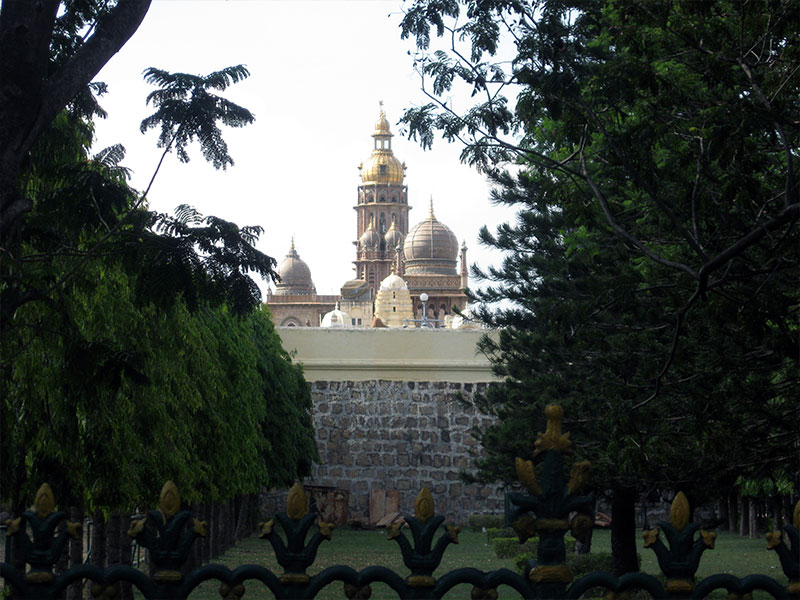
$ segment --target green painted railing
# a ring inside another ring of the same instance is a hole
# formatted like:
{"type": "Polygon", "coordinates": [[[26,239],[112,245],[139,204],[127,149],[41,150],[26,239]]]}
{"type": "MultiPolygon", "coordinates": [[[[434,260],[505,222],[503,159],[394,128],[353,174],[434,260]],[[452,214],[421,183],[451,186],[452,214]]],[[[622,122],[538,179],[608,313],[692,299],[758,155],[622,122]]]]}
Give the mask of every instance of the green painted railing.
{"type": "Polygon", "coordinates": [[[434,579],[434,574],[448,545],[458,542],[459,527],[442,525],[446,517],[434,513],[434,501],[427,487],[418,494],[413,515],[405,515],[411,540],[398,522],[388,527],[388,539],[396,541],[410,575],[405,578],[384,566],[373,566],[357,571],[347,566],[332,566],[313,576],[307,574],[321,543],[332,538],[334,526],[307,512],[307,496],[299,483],[289,491],[287,511],[260,525],[260,536],[271,544],[283,573],[276,574],[261,566],[247,565],[233,570],[211,563],[185,574],[181,572],[196,537],[207,535],[207,523],[194,519],[189,511],[181,509],[179,492],[172,482],[164,484],[158,509],[132,524],[128,534],[148,550],[153,576],[127,565],[105,569],[89,564],[78,565],[57,576],[53,570],[70,536],[80,536],[80,525],[67,521],[65,513],[56,511],[53,493],[45,483],[38,493],[33,508],[8,524],[7,536],[18,536],[18,548],[28,566],[24,572],[15,568],[8,549],[0,573],[15,599],[60,598],[71,584],[89,580],[92,598],[114,598],[118,582],[130,582],[148,599],[184,599],[206,580],[218,580],[222,599],[235,600],[245,596],[244,583],[264,585],[277,599],[312,599],[325,587],[340,581],[344,598],[370,598],[372,582],[384,582],[402,599],[439,599],[458,584],[471,584],[473,600],[496,599],[501,585],[514,590],[521,598],[578,598],[590,588],[607,588],[610,598],[624,598],[631,590],[642,589],[655,598],[703,598],[715,590],[726,589],[729,598],[745,598],[755,590],[763,590],[775,598],[800,598],[800,501],[795,507],[792,524],[767,534],[767,547],[773,549],[789,582],[787,586],[761,573],[741,578],[726,574],[711,575],[696,584],[695,577],[703,552],[714,547],[716,534],[689,522],[689,505],[683,492],[673,500],[669,521],[643,533],[646,547],[653,549],[667,584],[648,574],[633,573],[618,577],[598,571],[574,580],[566,561],[564,536],[569,530],[576,539],[585,539],[593,525],[593,497],[580,495],[586,483],[590,464],[583,462],[574,463],[567,482],[565,461],[571,446],[568,434],[561,433],[562,409],[556,405],[546,407],[547,431],[537,437],[534,463],[517,458],[516,473],[528,492],[508,495],[507,517],[522,541],[534,535],[539,535],[537,560],[524,576],[504,568],[487,572],[474,568],[459,568],[434,579]],[[57,527],[66,520],[66,527],[57,535],[57,527]]]}

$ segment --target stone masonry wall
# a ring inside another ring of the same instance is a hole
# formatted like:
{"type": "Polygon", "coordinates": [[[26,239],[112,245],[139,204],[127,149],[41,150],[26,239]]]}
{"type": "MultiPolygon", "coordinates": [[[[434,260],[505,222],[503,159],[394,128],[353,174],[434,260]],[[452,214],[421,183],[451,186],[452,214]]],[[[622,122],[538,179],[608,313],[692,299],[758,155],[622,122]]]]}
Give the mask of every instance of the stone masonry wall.
{"type": "Polygon", "coordinates": [[[321,464],[315,466],[307,485],[339,487],[349,491],[349,518],[368,516],[370,491],[374,489],[400,491],[400,512],[412,512],[417,492],[426,485],[432,490],[437,514],[445,514],[450,522],[465,523],[468,516],[475,513],[500,513],[503,509],[503,496],[493,487],[462,483],[459,472],[472,470],[472,452],[479,448],[470,434],[472,428],[486,426],[491,420],[457,398],[459,393],[467,400],[485,389],[487,383],[427,382],[373,380],[369,381],[316,381],[311,383],[314,411],[314,421],[321,464]]]}

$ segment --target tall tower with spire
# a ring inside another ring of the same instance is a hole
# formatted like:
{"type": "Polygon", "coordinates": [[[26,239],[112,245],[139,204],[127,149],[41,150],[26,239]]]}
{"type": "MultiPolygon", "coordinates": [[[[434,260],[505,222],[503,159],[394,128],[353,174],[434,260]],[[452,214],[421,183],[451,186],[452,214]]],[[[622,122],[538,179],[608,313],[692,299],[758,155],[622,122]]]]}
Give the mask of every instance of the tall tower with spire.
{"type": "Polygon", "coordinates": [[[379,118],[372,135],[374,143],[371,155],[359,165],[361,184],[358,188],[357,205],[353,208],[357,211],[356,254],[356,277],[367,281],[373,290],[373,297],[377,296],[380,282],[390,274],[393,265],[397,263],[397,252],[408,230],[408,214],[409,210],[407,188],[404,182],[406,166],[394,156],[391,145],[392,133],[381,102],[379,118]]]}

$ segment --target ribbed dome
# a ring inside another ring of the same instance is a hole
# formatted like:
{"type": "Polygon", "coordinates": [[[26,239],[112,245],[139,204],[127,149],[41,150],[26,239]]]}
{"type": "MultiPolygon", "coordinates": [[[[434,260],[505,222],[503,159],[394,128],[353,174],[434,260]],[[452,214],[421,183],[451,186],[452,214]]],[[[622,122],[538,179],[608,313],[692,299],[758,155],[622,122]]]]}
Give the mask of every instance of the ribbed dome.
{"type": "Polygon", "coordinates": [[[409,231],[405,239],[403,249],[406,266],[406,273],[434,273],[450,275],[456,274],[456,266],[458,251],[458,245],[456,237],[448,227],[436,219],[431,206],[431,212],[428,218],[415,226],[409,231]]]}
{"type": "Polygon", "coordinates": [[[361,165],[361,176],[363,184],[372,182],[381,183],[390,183],[401,184],[404,178],[405,166],[395,157],[391,151],[381,150],[375,150],[371,156],[361,165]]]}
{"type": "Polygon", "coordinates": [[[405,281],[399,276],[394,273],[392,273],[380,282],[380,290],[396,290],[407,289],[407,285],[405,281]]]}
{"type": "Polygon", "coordinates": [[[403,236],[401,232],[397,229],[396,224],[394,218],[391,225],[389,229],[384,236],[387,251],[393,252],[397,246],[402,244],[403,236]]]}
{"type": "Polygon", "coordinates": [[[308,266],[299,256],[292,241],[290,250],[278,269],[278,274],[281,280],[276,286],[276,295],[309,294],[315,294],[315,289],[312,280],[310,270],[308,266]]]}
{"type": "Polygon", "coordinates": [[[359,248],[363,250],[374,250],[379,248],[380,244],[380,236],[374,229],[371,222],[370,222],[366,231],[364,232],[359,240],[359,248]]]}

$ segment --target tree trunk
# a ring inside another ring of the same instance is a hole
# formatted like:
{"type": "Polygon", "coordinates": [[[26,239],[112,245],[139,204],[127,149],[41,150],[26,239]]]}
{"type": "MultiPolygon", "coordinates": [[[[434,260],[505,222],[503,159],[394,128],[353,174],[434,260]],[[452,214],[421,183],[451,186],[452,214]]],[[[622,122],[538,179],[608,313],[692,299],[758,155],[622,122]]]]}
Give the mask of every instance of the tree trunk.
{"type": "Polygon", "coordinates": [[[728,512],[727,516],[728,520],[728,530],[731,534],[736,532],[736,527],[737,509],[736,500],[734,495],[729,495],[727,499],[728,508],[728,512]]]}
{"type": "Polygon", "coordinates": [[[93,517],[92,538],[90,544],[90,562],[95,565],[101,568],[105,568],[107,555],[106,548],[106,525],[103,512],[98,510],[94,513],[93,517]]]}
{"type": "Polygon", "coordinates": [[[211,548],[211,559],[213,560],[219,557],[221,548],[220,537],[221,527],[220,529],[221,513],[220,504],[217,502],[212,502],[210,511],[211,521],[209,529],[209,532],[211,536],[210,542],[211,548]]]}
{"type": "Polygon", "coordinates": [[[749,503],[749,538],[754,539],[758,537],[757,517],[758,513],[758,503],[755,499],[751,499],[749,503]]]}
{"type": "MultiPolygon", "coordinates": [[[[130,513],[124,513],[120,518],[120,533],[119,537],[120,555],[120,564],[132,566],[131,556],[132,540],[127,534],[131,524],[130,513]]],[[[119,600],[133,600],[132,584],[128,582],[122,582],[120,585],[119,600]]]]}
{"type": "Polygon", "coordinates": [[[740,495],[738,497],[738,504],[739,526],[739,535],[743,536],[747,535],[746,530],[747,521],[746,504],[747,501],[740,495]]]}
{"type": "MultiPolygon", "coordinates": [[[[70,539],[69,546],[69,564],[70,568],[83,564],[83,529],[81,529],[81,534],[78,540],[70,539]]],[[[81,600],[83,584],[80,582],[71,585],[69,589],[68,596],[69,600],[81,600]]],[[[83,511],[77,507],[70,507],[70,521],[81,523],[83,526],[84,520],[83,511]]]]}
{"type": "Polygon", "coordinates": [[[636,498],[636,489],[628,486],[620,486],[614,488],[612,492],[611,511],[611,543],[613,558],[613,574],[618,577],[630,572],[635,572],[639,570],[636,542],[635,506],[636,498]]]}
{"type": "Polygon", "coordinates": [[[773,524],[772,531],[780,531],[783,524],[781,514],[781,497],[777,495],[772,498],[772,518],[773,524]]]}
{"type": "MultiPolygon", "coordinates": [[[[108,519],[106,525],[106,557],[107,569],[119,565],[121,559],[119,538],[120,538],[120,514],[111,514],[108,519]]],[[[119,583],[114,586],[119,594],[119,583]]]]}

